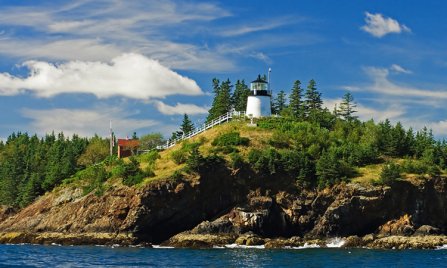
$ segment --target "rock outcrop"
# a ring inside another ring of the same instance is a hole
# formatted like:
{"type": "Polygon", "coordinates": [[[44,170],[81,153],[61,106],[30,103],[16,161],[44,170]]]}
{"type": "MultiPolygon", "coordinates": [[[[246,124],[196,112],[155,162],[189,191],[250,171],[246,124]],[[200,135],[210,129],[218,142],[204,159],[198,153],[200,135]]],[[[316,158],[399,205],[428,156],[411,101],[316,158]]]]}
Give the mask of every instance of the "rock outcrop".
{"type": "Polygon", "coordinates": [[[392,186],[373,186],[367,187],[352,183],[339,185],[319,191],[296,186],[293,178],[282,178],[279,173],[275,178],[258,176],[254,173],[232,172],[222,165],[206,171],[199,175],[186,179],[155,181],[141,188],[118,186],[108,189],[101,197],[90,194],[83,196],[81,189],[66,187],[49,193],[15,214],[11,211],[0,210],[0,242],[16,243],[27,242],[46,243],[50,242],[79,244],[115,242],[129,244],[166,242],[171,245],[185,247],[206,247],[231,243],[247,245],[264,244],[269,247],[302,245],[307,240],[324,239],[332,237],[347,237],[347,245],[392,248],[403,242],[410,247],[426,247],[430,244],[437,245],[444,243],[443,236],[433,236],[447,233],[447,191],[445,178],[436,178],[415,183],[400,181],[392,186]],[[415,241],[422,236],[428,237],[417,245],[415,241]]]}

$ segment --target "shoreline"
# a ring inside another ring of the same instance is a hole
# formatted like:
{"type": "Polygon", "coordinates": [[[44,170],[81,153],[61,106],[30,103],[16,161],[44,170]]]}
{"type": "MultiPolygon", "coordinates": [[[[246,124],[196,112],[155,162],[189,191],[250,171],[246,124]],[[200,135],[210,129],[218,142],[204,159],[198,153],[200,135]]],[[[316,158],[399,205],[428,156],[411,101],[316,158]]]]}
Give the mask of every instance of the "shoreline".
{"type": "Polygon", "coordinates": [[[147,242],[138,242],[131,234],[99,233],[68,233],[46,232],[38,233],[16,232],[4,232],[0,234],[0,244],[15,245],[25,244],[38,245],[79,246],[100,246],[125,247],[158,248],[221,249],[308,249],[312,248],[327,249],[334,248],[357,249],[388,249],[393,250],[416,249],[438,250],[447,249],[447,235],[401,236],[398,235],[377,237],[371,234],[360,237],[356,236],[308,239],[304,239],[299,237],[283,238],[263,238],[252,234],[229,238],[227,235],[209,235],[179,234],[158,245],[147,242]]]}

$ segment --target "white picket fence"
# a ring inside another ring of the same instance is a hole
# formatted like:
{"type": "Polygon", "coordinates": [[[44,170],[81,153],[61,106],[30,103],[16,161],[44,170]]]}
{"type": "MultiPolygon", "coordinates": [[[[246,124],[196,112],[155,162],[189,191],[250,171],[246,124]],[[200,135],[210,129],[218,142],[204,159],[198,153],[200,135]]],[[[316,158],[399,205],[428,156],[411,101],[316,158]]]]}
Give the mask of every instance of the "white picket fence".
{"type": "Polygon", "coordinates": [[[158,151],[159,150],[164,150],[174,146],[175,145],[179,142],[185,140],[189,139],[207,130],[212,128],[217,125],[230,121],[234,117],[245,117],[245,112],[241,112],[233,111],[220,116],[217,118],[208,123],[203,124],[200,128],[196,128],[191,132],[187,133],[176,139],[172,140],[167,140],[166,144],[157,146],[158,151]]]}

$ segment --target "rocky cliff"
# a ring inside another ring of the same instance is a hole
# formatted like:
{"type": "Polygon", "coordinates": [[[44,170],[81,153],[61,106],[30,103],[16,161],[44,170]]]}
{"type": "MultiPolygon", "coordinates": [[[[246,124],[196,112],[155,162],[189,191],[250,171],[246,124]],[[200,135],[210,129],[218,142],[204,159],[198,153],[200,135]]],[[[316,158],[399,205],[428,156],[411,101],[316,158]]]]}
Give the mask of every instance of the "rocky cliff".
{"type": "MultiPolygon", "coordinates": [[[[396,240],[388,241],[392,237],[412,237],[445,234],[447,225],[447,195],[446,188],[447,178],[437,178],[415,182],[399,181],[392,186],[364,186],[352,183],[339,185],[322,190],[305,189],[296,185],[294,180],[281,176],[263,177],[251,172],[233,171],[222,165],[188,178],[155,181],[139,188],[120,186],[111,187],[101,197],[90,194],[83,196],[82,191],[74,187],[61,188],[40,198],[36,202],[16,213],[3,207],[0,213],[0,241],[4,243],[29,243],[96,244],[119,243],[123,244],[156,243],[164,242],[176,246],[208,246],[212,244],[243,243],[271,243],[272,238],[292,238],[279,243],[284,245],[331,237],[350,237],[350,246],[374,245],[373,242],[382,247],[396,247],[396,240]]],[[[432,246],[446,242],[442,236],[432,246]]]]}

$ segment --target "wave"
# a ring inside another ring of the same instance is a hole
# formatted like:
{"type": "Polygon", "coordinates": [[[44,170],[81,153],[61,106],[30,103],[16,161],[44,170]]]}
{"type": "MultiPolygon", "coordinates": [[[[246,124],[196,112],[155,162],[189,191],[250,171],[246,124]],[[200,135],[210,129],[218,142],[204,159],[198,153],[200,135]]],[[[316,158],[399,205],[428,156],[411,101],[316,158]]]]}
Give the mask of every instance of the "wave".
{"type": "Polygon", "coordinates": [[[250,246],[234,244],[227,244],[229,245],[225,245],[224,248],[228,248],[233,249],[235,248],[240,249],[238,248],[247,249],[265,249],[265,246],[263,245],[256,245],[250,246]]]}
{"type": "Polygon", "coordinates": [[[152,248],[157,249],[172,249],[176,247],[167,246],[153,245],[152,244],[152,248]]]}
{"type": "Polygon", "coordinates": [[[447,243],[446,245],[439,246],[435,249],[438,250],[447,250],[447,243]]]}
{"type": "Polygon", "coordinates": [[[320,248],[320,246],[316,244],[310,244],[306,243],[302,246],[294,247],[285,247],[285,249],[307,249],[316,248],[320,248]]]}
{"type": "Polygon", "coordinates": [[[345,244],[345,240],[344,240],[341,238],[336,237],[336,238],[331,239],[327,241],[326,247],[331,248],[340,248],[345,244]]]}

